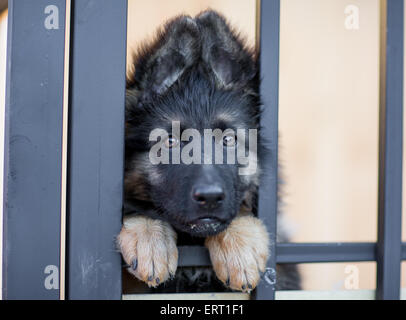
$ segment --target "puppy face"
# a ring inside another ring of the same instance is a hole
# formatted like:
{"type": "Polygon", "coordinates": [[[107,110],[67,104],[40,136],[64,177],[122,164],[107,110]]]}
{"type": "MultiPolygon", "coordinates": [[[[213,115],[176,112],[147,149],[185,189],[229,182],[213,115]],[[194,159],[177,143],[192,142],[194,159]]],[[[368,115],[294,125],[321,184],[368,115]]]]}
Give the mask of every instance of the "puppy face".
{"type": "Polygon", "coordinates": [[[144,48],[135,60],[135,73],[129,80],[127,88],[126,115],[126,172],[125,176],[126,208],[166,220],[179,230],[195,236],[208,236],[222,231],[238,213],[242,204],[258,181],[258,161],[260,152],[255,141],[255,151],[250,140],[250,130],[255,130],[255,140],[258,136],[259,99],[257,93],[257,70],[253,56],[227,25],[223,18],[210,10],[203,13],[194,19],[182,16],[167,24],[153,44],[144,48]],[[247,162],[256,169],[245,174],[240,170],[247,166],[247,162]],[[158,162],[153,156],[160,158],[158,162]]]}

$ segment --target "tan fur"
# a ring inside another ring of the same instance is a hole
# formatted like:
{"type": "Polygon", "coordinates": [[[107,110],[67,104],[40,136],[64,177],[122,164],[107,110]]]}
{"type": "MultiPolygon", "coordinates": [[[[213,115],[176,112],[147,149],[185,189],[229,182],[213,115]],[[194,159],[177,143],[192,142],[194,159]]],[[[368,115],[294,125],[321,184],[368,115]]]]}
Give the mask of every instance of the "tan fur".
{"type": "Polygon", "coordinates": [[[234,219],[226,230],[217,235],[206,238],[205,245],[209,250],[213,268],[218,278],[227,286],[234,290],[244,291],[249,292],[256,287],[260,279],[260,274],[265,271],[266,263],[269,253],[269,238],[265,227],[259,219],[245,213],[234,219]]]}
{"type": "Polygon", "coordinates": [[[135,171],[130,172],[125,178],[124,182],[126,191],[131,193],[136,199],[143,200],[147,200],[145,201],[151,200],[149,196],[148,191],[145,186],[145,179],[141,173],[137,171],[133,170],[135,171]]]}
{"type": "Polygon", "coordinates": [[[132,267],[128,267],[128,271],[139,279],[145,282],[150,286],[154,287],[167,280],[176,273],[178,258],[178,251],[176,245],[177,235],[171,226],[166,222],[142,216],[129,216],[124,218],[123,227],[117,239],[118,245],[121,252],[126,263],[131,266],[136,258],[137,266],[134,271],[132,267]]]}

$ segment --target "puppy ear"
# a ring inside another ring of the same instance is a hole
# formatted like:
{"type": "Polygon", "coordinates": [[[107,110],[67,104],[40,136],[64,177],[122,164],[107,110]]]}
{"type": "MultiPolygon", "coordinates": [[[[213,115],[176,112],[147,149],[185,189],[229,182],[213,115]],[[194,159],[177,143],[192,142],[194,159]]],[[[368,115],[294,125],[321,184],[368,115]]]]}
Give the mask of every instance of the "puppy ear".
{"type": "Polygon", "coordinates": [[[228,25],[224,17],[214,11],[205,11],[197,16],[196,19],[201,33],[202,43],[202,56],[203,60],[210,68],[216,77],[219,85],[226,88],[231,87],[237,87],[246,86],[254,78],[257,73],[256,63],[254,57],[254,51],[247,49],[242,39],[228,25]]]}
{"type": "Polygon", "coordinates": [[[196,22],[190,16],[180,16],[167,23],[158,33],[156,40],[150,45],[143,46],[134,59],[135,63],[134,65],[135,75],[128,80],[127,88],[134,87],[139,90],[146,91],[142,94],[147,95],[152,93],[160,95],[164,93],[168,88],[172,86],[188,67],[192,65],[198,58],[200,49],[198,38],[199,34],[196,22]]]}

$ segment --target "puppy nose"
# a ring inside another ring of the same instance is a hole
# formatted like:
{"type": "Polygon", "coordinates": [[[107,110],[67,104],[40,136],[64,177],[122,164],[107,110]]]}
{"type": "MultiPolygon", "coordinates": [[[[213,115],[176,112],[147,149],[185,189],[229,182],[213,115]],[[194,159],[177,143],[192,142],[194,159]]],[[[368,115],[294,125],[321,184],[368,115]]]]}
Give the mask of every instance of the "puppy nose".
{"type": "Polygon", "coordinates": [[[192,196],[195,201],[202,207],[208,209],[213,209],[218,207],[221,203],[224,200],[225,196],[223,188],[217,185],[201,185],[194,188],[192,196]]]}

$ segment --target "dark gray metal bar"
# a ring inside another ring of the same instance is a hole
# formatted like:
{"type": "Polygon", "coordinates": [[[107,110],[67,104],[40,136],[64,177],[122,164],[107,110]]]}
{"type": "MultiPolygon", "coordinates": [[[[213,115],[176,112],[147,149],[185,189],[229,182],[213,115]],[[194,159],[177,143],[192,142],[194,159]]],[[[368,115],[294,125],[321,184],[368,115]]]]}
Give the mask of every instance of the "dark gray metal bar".
{"type": "Polygon", "coordinates": [[[3,298],[8,299],[59,299],[60,242],[62,147],[65,30],[65,0],[53,0],[51,10],[47,14],[45,8],[50,5],[50,1],[40,0],[9,0],[6,96],[4,202],[3,298]],[[55,19],[50,24],[46,24],[47,19],[52,13],[55,19]]]}
{"type": "Polygon", "coordinates": [[[178,249],[179,258],[178,259],[178,267],[203,266],[211,266],[211,263],[209,253],[206,247],[202,246],[179,246],[178,249]]]}
{"type": "Polygon", "coordinates": [[[256,299],[274,299],[275,295],[276,275],[276,223],[278,194],[278,104],[279,82],[279,39],[280,17],[280,0],[268,0],[260,2],[260,75],[261,81],[260,92],[264,106],[264,110],[261,116],[261,135],[264,139],[270,152],[270,156],[266,165],[263,169],[264,173],[261,182],[259,190],[258,207],[258,216],[265,224],[269,232],[271,241],[270,246],[270,258],[268,262],[264,276],[265,281],[261,281],[260,285],[257,287],[255,295],[256,299]]]}
{"type": "Polygon", "coordinates": [[[373,261],[376,257],[375,250],[376,252],[376,243],[277,243],[277,249],[278,253],[277,258],[277,263],[308,263],[331,262],[367,261],[373,261]]]}
{"type": "Polygon", "coordinates": [[[402,243],[401,254],[401,260],[406,260],[406,242],[404,242],[402,243]]]}
{"type": "MultiPolygon", "coordinates": [[[[276,259],[278,264],[289,263],[309,263],[332,262],[346,262],[369,261],[376,261],[376,243],[369,243],[277,243],[277,255],[276,259]]],[[[205,247],[193,246],[183,246],[179,248],[179,266],[210,266],[211,264],[208,252],[205,247]]],[[[406,243],[403,242],[401,259],[406,261],[406,243]]]]}
{"type": "Polygon", "coordinates": [[[121,225],[122,208],[125,86],[126,54],[127,0],[80,0],[73,3],[72,29],[70,130],[69,179],[69,225],[68,299],[121,299],[121,258],[115,246],[115,236],[119,233],[121,225]]]}
{"type": "Polygon", "coordinates": [[[402,178],[403,114],[403,6],[403,0],[381,0],[381,33],[380,90],[379,156],[379,196],[377,262],[377,299],[400,299],[400,283],[401,271],[400,267],[401,251],[401,226],[402,204],[402,178]]]}

